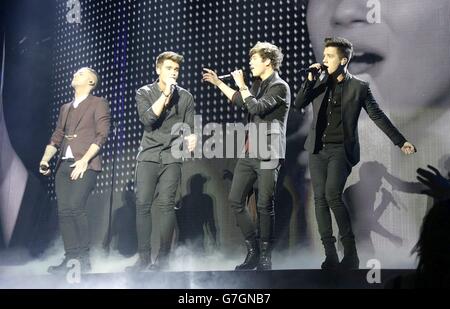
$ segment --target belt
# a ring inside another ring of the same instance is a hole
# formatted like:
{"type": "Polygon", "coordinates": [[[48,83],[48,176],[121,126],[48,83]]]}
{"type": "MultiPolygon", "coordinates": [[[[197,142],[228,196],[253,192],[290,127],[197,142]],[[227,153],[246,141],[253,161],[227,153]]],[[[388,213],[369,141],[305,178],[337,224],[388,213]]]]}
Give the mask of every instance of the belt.
{"type": "Polygon", "coordinates": [[[75,135],[65,135],[64,137],[68,140],[70,140],[68,141],[72,140],[77,137],[77,134],[73,134],[75,135]]]}

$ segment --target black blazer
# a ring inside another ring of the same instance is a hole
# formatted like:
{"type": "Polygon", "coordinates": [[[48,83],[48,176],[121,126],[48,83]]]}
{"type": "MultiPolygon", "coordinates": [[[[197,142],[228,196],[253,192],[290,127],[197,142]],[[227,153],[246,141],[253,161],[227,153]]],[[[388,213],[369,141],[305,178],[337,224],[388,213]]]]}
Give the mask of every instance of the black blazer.
{"type": "MultiPolygon", "coordinates": [[[[284,80],[280,78],[276,71],[270,77],[263,81],[259,78],[255,80],[250,90],[252,95],[244,101],[239,91],[236,91],[232,99],[232,103],[245,110],[247,117],[247,124],[252,123],[256,125],[256,131],[254,135],[250,133],[249,138],[251,143],[259,148],[258,140],[252,142],[252,138],[256,138],[261,134],[267,134],[267,150],[271,153],[263,154],[259,152],[255,155],[262,160],[269,160],[284,159],[286,154],[286,132],[288,115],[291,101],[291,95],[289,86],[284,80]],[[260,131],[264,128],[268,130],[265,132],[260,131]]],[[[266,147],[260,146],[264,149],[266,147]]]]}
{"type": "MultiPolygon", "coordinates": [[[[357,124],[362,107],[367,112],[369,116],[375,123],[391,140],[396,145],[400,147],[407,141],[404,137],[391,122],[378,105],[369,87],[369,83],[361,80],[347,73],[343,86],[342,97],[342,116],[344,139],[344,146],[348,162],[353,166],[357,164],[360,160],[360,148],[357,124]]],[[[308,137],[305,143],[305,149],[312,153],[317,153],[320,146],[320,137],[316,133],[319,112],[327,89],[327,76],[321,80],[314,82],[305,81],[298,94],[295,101],[295,108],[300,109],[305,108],[309,103],[313,103],[313,120],[308,137]]]]}

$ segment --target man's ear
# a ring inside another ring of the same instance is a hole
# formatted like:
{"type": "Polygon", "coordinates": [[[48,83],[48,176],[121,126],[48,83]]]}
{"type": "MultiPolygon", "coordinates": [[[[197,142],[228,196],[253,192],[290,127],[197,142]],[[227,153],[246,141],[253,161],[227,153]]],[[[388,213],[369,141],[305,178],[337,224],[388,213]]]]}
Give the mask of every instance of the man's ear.
{"type": "Polygon", "coordinates": [[[348,58],[343,58],[341,61],[341,65],[344,66],[348,63],[348,58]]]}
{"type": "Polygon", "coordinates": [[[157,66],[156,68],[156,72],[158,76],[160,75],[161,71],[161,70],[160,66],[157,66]]]}
{"type": "Polygon", "coordinates": [[[94,80],[90,80],[89,83],[90,86],[94,86],[95,85],[95,81],[94,80]]]}
{"type": "Polygon", "coordinates": [[[267,67],[268,66],[271,64],[271,60],[269,58],[265,60],[264,63],[267,67]]]}

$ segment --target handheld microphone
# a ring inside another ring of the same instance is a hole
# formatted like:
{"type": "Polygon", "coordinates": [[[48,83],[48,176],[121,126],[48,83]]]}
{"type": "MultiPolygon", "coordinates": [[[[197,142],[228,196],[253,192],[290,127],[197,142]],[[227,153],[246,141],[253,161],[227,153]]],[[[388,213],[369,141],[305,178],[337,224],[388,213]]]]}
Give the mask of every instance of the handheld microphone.
{"type": "Polygon", "coordinates": [[[222,75],[217,77],[222,80],[223,79],[228,79],[232,78],[232,75],[230,74],[225,74],[227,75],[222,75]]]}
{"type": "MultiPolygon", "coordinates": [[[[223,79],[232,79],[233,77],[231,73],[227,74],[223,75],[217,77],[222,80],[223,79]]],[[[245,72],[242,70],[244,73],[245,76],[245,72]]]]}
{"type": "MultiPolygon", "coordinates": [[[[48,170],[49,172],[50,167],[46,165],[42,165],[44,164],[40,165],[40,168],[45,174],[48,170]]],[[[49,173],[44,176],[50,176],[50,173],[49,173]]]]}
{"type": "MultiPolygon", "coordinates": [[[[314,73],[318,72],[318,69],[314,67],[307,67],[309,68],[304,68],[299,71],[303,72],[310,73],[308,72],[314,73]]],[[[328,67],[323,64],[321,64],[321,66],[320,70],[324,71],[327,70],[328,67]]]]}

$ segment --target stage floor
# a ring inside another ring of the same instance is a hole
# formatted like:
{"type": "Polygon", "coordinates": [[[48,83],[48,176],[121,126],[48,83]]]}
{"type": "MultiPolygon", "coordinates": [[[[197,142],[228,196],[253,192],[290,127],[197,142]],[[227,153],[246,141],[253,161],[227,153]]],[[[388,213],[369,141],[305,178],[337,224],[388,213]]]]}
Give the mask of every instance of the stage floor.
{"type": "Polygon", "coordinates": [[[368,269],[345,272],[337,272],[317,270],[284,270],[262,271],[207,271],[185,272],[144,272],[136,274],[123,273],[94,273],[83,275],[78,282],[72,278],[68,280],[65,276],[45,275],[26,275],[8,274],[8,269],[3,266],[0,270],[0,288],[53,289],[105,289],[189,289],[299,289],[303,288],[314,289],[321,289],[325,288],[338,289],[356,288],[361,289],[378,289],[383,288],[385,283],[395,276],[411,272],[411,270],[381,270],[379,278],[381,279],[379,283],[369,283],[368,277],[372,279],[376,276],[368,269]],[[70,280],[75,281],[70,284],[70,280]]]}

